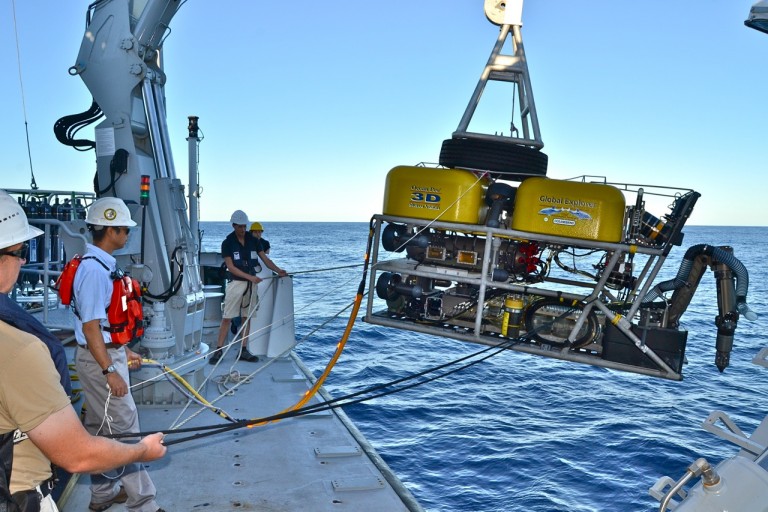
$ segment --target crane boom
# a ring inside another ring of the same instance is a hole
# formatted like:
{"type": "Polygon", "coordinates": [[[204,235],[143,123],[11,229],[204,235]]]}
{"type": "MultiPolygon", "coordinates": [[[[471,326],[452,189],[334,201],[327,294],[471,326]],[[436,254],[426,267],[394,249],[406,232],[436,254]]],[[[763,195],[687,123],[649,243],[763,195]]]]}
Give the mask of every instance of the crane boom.
{"type": "Polygon", "coordinates": [[[176,175],[167,125],[164,87],[166,82],[161,59],[163,42],[170,32],[170,21],[184,2],[180,0],[97,0],[89,6],[84,35],[76,62],[68,71],[84,81],[105,118],[95,127],[96,173],[94,183],[97,196],[112,196],[124,199],[139,226],[124,249],[117,252],[118,262],[146,287],[145,295],[151,305],[149,329],[141,343],[155,358],[168,357],[179,359],[200,350],[205,299],[200,276],[199,241],[191,229],[183,185],[176,175]],[[142,176],[148,177],[152,186],[148,197],[142,202],[140,196],[142,176]]]}

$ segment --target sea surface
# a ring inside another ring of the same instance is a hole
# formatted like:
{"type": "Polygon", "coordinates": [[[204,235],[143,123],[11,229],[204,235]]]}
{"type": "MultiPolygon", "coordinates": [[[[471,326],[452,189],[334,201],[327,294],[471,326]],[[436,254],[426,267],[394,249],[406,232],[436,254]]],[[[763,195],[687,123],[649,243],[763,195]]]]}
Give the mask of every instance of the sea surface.
{"type": "MultiPolygon", "coordinates": [[[[529,512],[656,511],[659,505],[647,492],[661,475],[679,479],[690,463],[702,456],[714,464],[736,452],[734,446],[700,428],[702,422],[712,410],[724,411],[749,435],[768,412],[768,370],[750,362],[761,347],[768,345],[765,334],[768,315],[768,270],[764,262],[768,247],[768,227],[686,227],[683,246],[674,248],[658,281],[674,276],[687,247],[702,243],[730,246],[750,273],[748,304],[760,317],[754,323],[740,318],[729,368],[722,374],[714,367],[717,302],[714,274],[708,269],[681,323],[689,332],[683,382],[676,382],[507,351],[457,373],[411,389],[343,408],[426,510],[433,512],[525,511],[529,512]]],[[[297,353],[318,376],[332,356],[349,316],[349,309],[341,313],[353,300],[361,277],[368,230],[367,223],[292,223],[266,222],[264,237],[272,243],[271,258],[294,275],[297,353]]],[[[324,387],[336,397],[408,376],[483,349],[479,345],[363,323],[362,308],[345,350],[324,387]]],[[[226,223],[203,222],[203,249],[216,250],[231,227],[226,223]]]]}

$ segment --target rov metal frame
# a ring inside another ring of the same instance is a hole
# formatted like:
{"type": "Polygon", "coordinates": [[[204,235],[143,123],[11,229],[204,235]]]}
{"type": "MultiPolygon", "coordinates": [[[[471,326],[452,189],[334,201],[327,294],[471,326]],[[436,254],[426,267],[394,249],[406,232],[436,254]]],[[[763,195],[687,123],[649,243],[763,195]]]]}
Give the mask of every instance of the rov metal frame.
{"type": "Polygon", "coordinates": [[[602,347],[591,344],[580,350],[574,350],[570,344],[522,343],[510,344],[510,350],[674,380],[682,380],[682,374],[671,367],[632,330],[632,319],[637,315],[642,300],[648,293],[686,219],[682,219],[672,227],[672,236],[662,245],[654,247],[631,243],[609,243],[470,224],[453,223],[384,215],[374,215],[375,226],[368,296],[364,320],[368,323],[429,334],[491,346],[506,344],[510,339],[484,329],[483,307],[475,307],[474,324],[471,328],[441,323],[420,322],[389,311],[388,308],[377,310],[375,293],[377,277],[382,271],[476,286],[478,291],[477,305],[483,305],[491,289],[503,290],[519,294],[558,298],[585,304],[568,337],[569,342],[574,341],[588,316],[593,310],[604,315],[606,324],[611,323],[659,368],[655,369],[606,360],[601,357],[602,347]],[[647,257],[629,294],[634,300],[625,314],[616,313],[607,305],[617,299],[607,285],[610,272],[603,272],[597,282],[548,276],[538,283],[497,282],[492,279],[493,242],[504,239],[534,241],[551,245],[604,251],[610,255],[605,268],[611,269],[626,256],[640,254],[647,257]],[[446,232],[469,233],[485,240],[481,272],[433,265],[404,258],[379,260],[379,254],[383,225],[388,222],[407,225],[418,230],[429,228],[446,232]],[[585,294],[577,291],[587,287],[585,294]],[[563,285],[571,291],[562,291],[563,285]]]}

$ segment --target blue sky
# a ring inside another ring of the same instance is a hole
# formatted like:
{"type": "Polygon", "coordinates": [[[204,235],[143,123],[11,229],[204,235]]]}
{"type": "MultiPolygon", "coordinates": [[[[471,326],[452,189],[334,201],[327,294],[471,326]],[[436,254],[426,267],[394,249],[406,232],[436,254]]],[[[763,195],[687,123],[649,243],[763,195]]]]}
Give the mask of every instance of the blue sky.
{"type": "MultiPolygon", "coordinates": [[[[204,138],[200,150],[203,220],[227,220],[233,209],[244,209],[254,221],[364,221],[381,209],[386,174],[393,166],[437,161],[441,144],[455,129],[499,31],[484,18],[482,0],[389,0],[381,2],[326,1],[190,0],[178,12],[165,45],[168,115],[177,172],[186,182],[186,116],[199,115],[204,138]]],[[[526,1],[523,35],[551,178],[568,178],[584,174],[605,176],[611,181],[692,188],[702,194],[689,224],[700,225],[766,225],[768,178],[765,154],[768,105],[763,96],[768,79],[768,36],[743,26],[752,0],[692,3],[675,0],[526,1]]],[[[58,144],[51,129],[56,118],[85,110],[92,100],[81,80],[66,73],[78,54],[89,0],[15,0],[22,70],[35,176],[41,189],[91,190],[95,157],[58,144]]],[[[0,51],[3,130],[0,146],[3,156],[2,188],[26,188],[30,181],[10,0],[0,0],[0,51]]],[[[505,130],[506,124],[486,128],[505,130]]]]}

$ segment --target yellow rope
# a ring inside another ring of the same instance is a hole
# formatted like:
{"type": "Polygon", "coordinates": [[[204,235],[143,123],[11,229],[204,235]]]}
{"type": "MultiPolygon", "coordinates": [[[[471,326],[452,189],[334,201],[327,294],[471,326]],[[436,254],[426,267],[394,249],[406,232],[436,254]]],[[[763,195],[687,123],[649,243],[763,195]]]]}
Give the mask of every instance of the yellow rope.
{"type": "MultiPolygon", "coordinates": [[[[278,414],[282,414],[300,409],[315,395],[323,384],[338,360],[344,348],[353,328],[355,320],[361,305],[364,294],[364,290],[366,278],[366,272],[364,269],[363,278],[355,298],[353,308],[349,318],[344,332],[340,340],[332,357],[326,366],[323,372],[313,385],[296,404],[285,409],[278,414]]],[[[368,262],[371,243],[373,235],[372,225],[369,231],[369,241],[368,248],[364,256],[364,268],[367,269],[368,262]]],[[[247,427],[250,428],[280,421],[279,419],[275,420],[255,423],[247,427]]]]}
{"type": "MultiPolygon", "coordinates": [[[[322,374],[313,385],[296,404],[283,410],[278,414],[282,414],[300,409],[316,394],[337,362],[341,354],[350,335],[362,301],[363,295],[357,294],[355,300],[353,309],[343,335],[338,344],[335,352],[322,374]]],[[[262,422],[247,426],[250,428],[256,426],[262,426],[272,422],[276,422],[281,420],[273,420],[270,422],[262,422]]]]}
{"type": "Polygon", "coordinates": [[[141,360],[144,363],[159,365],[162,371],[170,375],[174,378],[196,398],[202,403],[210,408],[220,416],[225,419],[232,421],[234,421],[234,419],[224,411],[218,408],[217,408],[201,395],[182,377],[176,372],[169,367],[155,360],[145,358],[141,360]]]}

